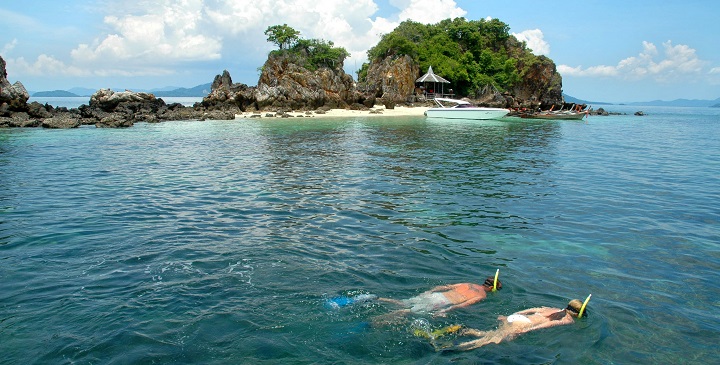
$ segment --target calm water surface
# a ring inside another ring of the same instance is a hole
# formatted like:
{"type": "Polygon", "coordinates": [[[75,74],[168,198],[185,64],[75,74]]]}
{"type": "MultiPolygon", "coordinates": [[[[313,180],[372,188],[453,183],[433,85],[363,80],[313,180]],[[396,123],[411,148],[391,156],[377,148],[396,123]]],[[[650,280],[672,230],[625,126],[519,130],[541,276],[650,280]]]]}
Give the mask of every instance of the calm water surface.
{"type": "Polygon", "coordinates": [[[129,129],[0,129],[0,352],[5,364],[252,363],[413,363],[598,364],[661,363],[707,364],[717,361],[715,348],[720,327],[720,109],[646,108],[647,116],[591,117],[588,122],[508,121],[476,123],[438,123],[423,118],[256,120],[138,124],[129,129]],[[376,328],[363,323],[394,308],[374,302],[333,311],[323,308],[323,299],[339,294],[369,293],[403,299],[440,284],[481,280],[499,268],[505,288],[481,303],[440,318],[413,316],[408,320],[427,319],[433,328],[456,323],[485,330],[496,327],[495,317],[533,306],[565,306],[569,299],[592,295],[590,316],[571,325],[529,333],[513,341],[462,353],[436,353],[426,340],[414,336],[408,322],[376,328]]]}

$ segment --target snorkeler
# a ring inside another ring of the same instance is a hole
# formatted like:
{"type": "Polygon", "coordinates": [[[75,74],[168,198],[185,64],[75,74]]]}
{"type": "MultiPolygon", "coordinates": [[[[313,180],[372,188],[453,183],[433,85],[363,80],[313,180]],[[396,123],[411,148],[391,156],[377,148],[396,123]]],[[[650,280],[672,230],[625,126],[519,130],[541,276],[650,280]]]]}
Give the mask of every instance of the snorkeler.
{"type": "Polygon", "coordinates": [[[470,283],[465,283],[437,286],[414,297],[408,299],[400,300],[385,298],[377,298],[377,300],[398,305],[405,308],[392,313],[394,314],[417,313],[431,313],[435,316],[445,316],[448,311],[469,306],[484,300],[487,296],[487,292],[495,291],[502,288],[502,283],[497,279],[497,273],[495,277],[488,277],[482,285],[470,283]]]}
{"type": "Polygon", "coordinates": [[[469,328],[464,329],[459,332],[460,335],[468,335],[480,338],[474,340],[463,342],[447,350],[472,350],[491,343],[497,344],[503,341],[509,341],[522,334],[539,329],[548,328],[556,326],[566,325],[574,323],[574,319],[589,314],[585,308],[590,298],[589,295],[585,302],[583,303],[576,299],[569,302],[568,306],[564,309],[544,307],[527,309],[522,311],[517,312],[507,317],[503,316],[497,317],[501,323],[497,330],[489,331],[480,331],[469,328]]]}

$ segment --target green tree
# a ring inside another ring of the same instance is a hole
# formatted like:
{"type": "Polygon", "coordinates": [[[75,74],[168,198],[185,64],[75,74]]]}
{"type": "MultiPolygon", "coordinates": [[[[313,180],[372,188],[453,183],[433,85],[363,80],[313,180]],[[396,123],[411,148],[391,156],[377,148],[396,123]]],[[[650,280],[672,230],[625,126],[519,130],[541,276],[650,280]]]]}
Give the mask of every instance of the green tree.
{"type": "Polygon", "coordinates": [[[320,67],[336,68],[343,64],[344,60],[350,55],[343,47],[334,47],[334,42],[315,39],[304,40],[306,39],[299,39],[292,48],[291,51],[295,53],[304,55],[307,61],[305,67],[312,70],[316,69],[320,67]]]}
{"type": "MultiPolygon", "coordinates": [[[[411,56],[423,72],[430,66],[440,75],[451,81],[457,95],[470,95],[490,84],[501,92],[510,89],[522,81],[522,77],[531,66],[538,62],[539,58],[531,53],[523,42],[519,41],[509,33],[509,26],[497,19],[470,21],[463,18],[445,19],[437,24],[423,24],[411,21],[404,21],[390,33],[383,35],[379,43],[368,51],[369,61],[380,60],[388,57],[411,56]]],[[[367,67],[363,66],[360,71],[366,72],[367,67]]]]}
{"type": "Polygon", "coordinates": [[[288,48],[292,46],[297,42],[299,38],[300,32],[285,24],[281,25],[274,25],[269,27],[265,30],[264,34],[268,36],[267,41],[275,44],[282,50],[288,48]]]}
{"type": "Polygon", "coordinates": [[[303,39],[299,37],[299,32],[285,24],[271,26],[266,29],[265,33],[268,37],[268,41],[278,45],[279,49],[271,51],[271,55],[287,56],[291,59],[293,63],[300,65],[309,70],[315,70],[321,67],[325,67],[335,69],[342,67],[344,60],[351,54],[341,47],[335,47],[333,42],[320,39],[303,39]]]}

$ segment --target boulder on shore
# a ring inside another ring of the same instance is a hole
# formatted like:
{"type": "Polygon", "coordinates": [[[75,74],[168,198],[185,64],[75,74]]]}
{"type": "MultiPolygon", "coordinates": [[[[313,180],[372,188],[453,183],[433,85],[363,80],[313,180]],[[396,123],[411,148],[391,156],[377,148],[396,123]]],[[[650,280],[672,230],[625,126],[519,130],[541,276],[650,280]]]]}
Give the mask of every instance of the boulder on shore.
{"type": "MultiPolygon", "coordinates": [[[[6,105],[5,109],[7,113],[11,111],[24,111],[26,103],[29,98],[29,94],[21,82],[18,81],[13,84],[10,83],[7,78],[6,63],[0,55],[0,105],[6,105]]],[[[5,115],[4,116],[9,117],[9,115],[5,115]]]]}
{"type": "Polygon", "coordinates": [[[100,89],[91,96],[89,104],[90,108],[97,108],[107,112],[114,112],[118,111],[125,112],[137,112],[143,109],[150,111],[156,111],[165,106],[164,101],[155,97],[153,94],[142,92],[135,92],[127,90],[123,92],[116,92],[110,89],[100,89]]]}
{"type": "Polygon", "coordinates": [[[77,128],[82,124],[78,116],[75,116],[68,113],[58,114],[52,117],[44,119],[41,124],[43,128],[56,129],[62,129],[77,128]]]}

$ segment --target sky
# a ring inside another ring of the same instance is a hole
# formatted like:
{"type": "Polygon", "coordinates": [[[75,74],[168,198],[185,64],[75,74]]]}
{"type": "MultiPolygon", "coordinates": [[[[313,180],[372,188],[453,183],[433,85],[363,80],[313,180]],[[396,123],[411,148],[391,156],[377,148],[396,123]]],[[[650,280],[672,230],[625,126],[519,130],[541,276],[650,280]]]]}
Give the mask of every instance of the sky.
{"type": "Polygon", "coordinates": [[[562,76],[564,93],[583,100],[613,102],[689,99],[720,99],[720,49],[717,38],[720,33],[720,1],[714,0],[597,0],[552,0],[541,2],[534,0],[137,0],[68,0],[62,1],[28,0],[0,0],[0,54],[6,62],[9,82],[20,81],[28,91],[67,90],[76,87],[91,88],[150,89],[168,87],[192,87],[210,82],[225,70],[229,71],[234,81],[256,86],[261,67],[275,46],[267,41],[264,31],[271,25],[286,24],[299,31],[302,38],[327,40],[348,50],[351,55],[345,62],[345,71],[352,75],[367,60],[365,52],[405,19],[432,24],[448,18],[464,17],[469,20],[496,18],[509,25],[510,31],[537,54],[552,58],[562,76]]]}

